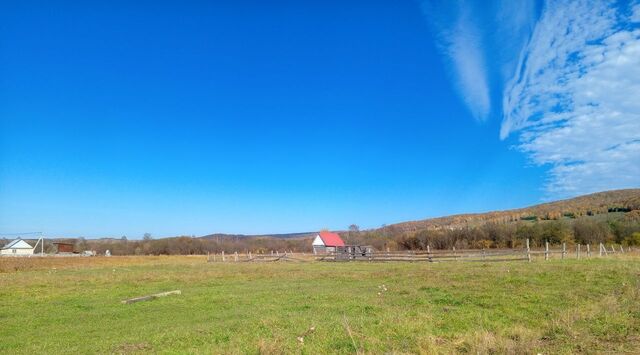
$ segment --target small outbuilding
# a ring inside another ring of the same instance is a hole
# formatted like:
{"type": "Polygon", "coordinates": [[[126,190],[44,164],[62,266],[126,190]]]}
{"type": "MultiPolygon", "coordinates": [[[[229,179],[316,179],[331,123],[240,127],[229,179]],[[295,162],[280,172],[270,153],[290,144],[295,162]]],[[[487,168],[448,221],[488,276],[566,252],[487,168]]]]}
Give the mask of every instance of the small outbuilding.
{"type": "Polygon", "coordinates": [[[53,243],[56,247],[56,253],[73,253],[74,251],[74,245],[73,243],[63,242],[53,242],[53,243]]]}
{"type": "Polygon", "coordinates": [[[20,256],[23,255],[32,255],[34,252],[34,247],[22,239],[18,238],[9,243],[0,249],[0,255],[20,256]]]}
{"type": "Polygon", "coordinates": [[[344,247],[345,243],[337,233],[323,231],[318,233],[315,237],[312,244],[313,248],[314,254],[321,254],[332,253],[336,251],[336,247],[344,247]]]}

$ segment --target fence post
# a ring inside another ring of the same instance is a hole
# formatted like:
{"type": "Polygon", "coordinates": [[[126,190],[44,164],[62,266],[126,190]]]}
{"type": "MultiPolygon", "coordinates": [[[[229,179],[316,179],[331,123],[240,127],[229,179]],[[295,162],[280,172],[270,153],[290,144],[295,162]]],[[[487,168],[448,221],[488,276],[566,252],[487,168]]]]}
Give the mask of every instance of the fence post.
{"type": "Polygon", "coordinates": [[[528,237],[526,240],[526,248],[527,258],[529,262],[531,262],[530,247],[530,242],[528,237]]]}
{"type": "Polygon", "coordinates": [[[588,244],[586,245],[587,249],[587,257],[591,257],[590,244],[588,244]]]}
{"type": "Polygon", "coordinates": [[[483,246],[482,253],[482,259],[485,259],[485,249],[483,246]]]}
{"type": "Polygon", "coordinates": [[[456,252],[456,250],[455,246],[452,247],[454,259],[457,260],[458,260],[456,252]]]}
{"type": "Polygon", "coordinates": [[[248,256],[250,261],[252,258],[252,253],[249,251],[248,256]]]}
{"type": "Polygon", "coordinates": [[[213,261],[216,262],[216,253],[214,253],[213,257],[213,261]]]}
{"type": "Polygon", "coordinates": [[[431,252],[430,247],[430,245],[427,245],[427,256],[429,261],[431,262],[432,260],[431,252]]]}
{"type": "Polygon", "coordinates": [[[545,260],[548,260],[549,258],[549,243],[547,240],[545,243],[545,260]]]}
{"type": "Polygon", "coordinates": [[[562,259],[564,259],[566,254],[566,243],[563,243],[562,248],[562,259]]]}
{"type": "Polygon", "coordinates": [[[581,244],[578,243],[577,246],[577,259],[580,259],[581,255],[581,244]]]}
{"type": "Polygon", "coordinates": [[[603,252],[602,247],[602,243],[599,243],[599,256],[602,257],[603,252]]]}
{"type": "Polygon", "coordinates": [[[611,250],[612,254],[615,254],[615,250],[613,244],[611,246],[611,250]]]}
{"type": "Polygon", "coordinates": [[[620,247],[620,252],[623,253],[624,253],[624,250],[621,244],[620,247]]]}
{"type": "Polygon", "coordinates": [[[226,252],[222,251],[222,261],[225,262],[226,261],[225,258],[225,253],[226,252]]]}

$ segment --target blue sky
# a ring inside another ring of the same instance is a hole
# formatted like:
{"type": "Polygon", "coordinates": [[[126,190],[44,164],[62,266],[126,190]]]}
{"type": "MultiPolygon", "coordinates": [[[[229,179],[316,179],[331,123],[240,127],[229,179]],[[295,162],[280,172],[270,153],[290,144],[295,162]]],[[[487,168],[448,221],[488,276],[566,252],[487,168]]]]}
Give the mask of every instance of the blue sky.
{"type": "Polygon", "coordinates": [[[367,229],[390,223],[458,213],[512,208],[603,189],[639,186],[640,132],[637,102],[627,96],[639,87],[638,57],[640,7],[635,3],[603,3],[596,17],[586,2],[491,2],[451,1],[307,2],[112,2],[97,4],[24,1],[0,4],[0,233],[39,231],[52,236],[142,236],[199,235],[216,232],[239,233],[277,233],[345,228],[353,222],[367,229]],[[568,36],[559,28],[580,24],[594,35],[568,36]],[[563,9],[578,20],[571,22],[557,15],[563,9]],[[591,90],[592,82],[608,90],[591,90]]]}

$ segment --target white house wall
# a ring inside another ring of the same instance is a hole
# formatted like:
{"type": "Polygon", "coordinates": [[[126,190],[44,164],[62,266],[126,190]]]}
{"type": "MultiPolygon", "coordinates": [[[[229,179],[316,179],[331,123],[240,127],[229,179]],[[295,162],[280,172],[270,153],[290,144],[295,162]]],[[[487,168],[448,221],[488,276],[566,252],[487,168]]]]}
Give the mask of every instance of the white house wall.
{"type": "Polygon", "coordinates": [[[323,246],[325,245],[323,241],[320,237],[320,235],[316,235],[316,236],[312,244],[312,246],[323,246]]]}
{"type": "Polygon", "coordinates": [[[10,256],[15,255],[13,256],[22,255],[32,255],[35,249],[31,248],[23,248],[21,249],[4,249],[0,250],[0,255],[5,255],[10,256]]]}

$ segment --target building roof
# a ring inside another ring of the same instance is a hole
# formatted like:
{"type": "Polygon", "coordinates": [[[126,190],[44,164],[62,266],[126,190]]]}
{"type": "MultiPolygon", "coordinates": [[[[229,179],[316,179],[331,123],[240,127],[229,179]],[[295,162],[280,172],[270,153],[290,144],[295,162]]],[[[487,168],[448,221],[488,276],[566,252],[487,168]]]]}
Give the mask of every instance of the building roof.
{"type": "Polygon", "coordinates": [[[1,248],[4,249],[33,249],[33,247],[22,239],[18,238],[1,248]]]}
{"type": "Polygon", "coordinates": [[[324,232],[324,231],[319,233],[319,235],[323,242],[325,246],[333,247],[338,246],[344,246],[345,244],[341,237],[336,233],[328,232],[324,232]]]}

